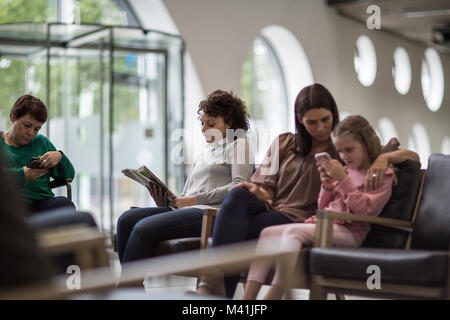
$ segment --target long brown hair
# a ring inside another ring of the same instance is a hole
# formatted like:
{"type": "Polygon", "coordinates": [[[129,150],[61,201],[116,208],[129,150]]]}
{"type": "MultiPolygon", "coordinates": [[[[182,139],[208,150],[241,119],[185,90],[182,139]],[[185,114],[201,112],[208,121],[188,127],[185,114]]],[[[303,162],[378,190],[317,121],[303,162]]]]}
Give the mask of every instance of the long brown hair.
{"type": "MultiPolygon", "coordinates": [[[[315,83],[315,84],[305,87],[298,93],[295,103],[295,114],[301,117],[302,119],[308,110],[322,108],[329,110],[332,114],[333,117],[332,130],[339,121],[339,114],[335,100],[329,91],[321,84],[315,83]]],[[[296,129],[296,149],[302,156],[306,156],[311,152],[312,146],[312,137],[307,131],[304,125],[299,122],[296,115],[295,119],[296,129]]]]}
{"type": "Polygon", "coordinates": [[[359,115],[352,115],[354,116],[349,116],[337,124],[332,133],[333,137],[340,137],[345,135],[352,134],[354,138],[358,140],[366,148],[371,164],[382,152],[382,148],[380,140],[376,133],[368,121],[363,117],[359,115]]]}

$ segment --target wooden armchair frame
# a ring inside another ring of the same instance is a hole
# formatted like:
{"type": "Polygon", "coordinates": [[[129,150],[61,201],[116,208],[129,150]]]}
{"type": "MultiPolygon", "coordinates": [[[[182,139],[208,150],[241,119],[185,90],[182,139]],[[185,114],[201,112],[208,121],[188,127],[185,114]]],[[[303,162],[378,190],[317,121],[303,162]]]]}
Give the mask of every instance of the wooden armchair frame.
{"type": "Polygon", "coordinates": [[[62,186],[66,186],[67,196],[67,198],[70,200],[68,201],[72,201],[72,192],[71,185],[72,179],[68,178],[58,178],[49,182],[49,187],[52,189],[57,188],[62,186]]]}
{"type": "MultiPolygon", "coordinates": [[[[220,268],[225,272],[237,272],[247,268],[252,261],[259,260],[278,262],[283,265],[290,252],[280,250],[276,247],[266,247],[256,252],[256,241],[247,241],[249,242],[223,246],[206,250],[192,251],[164,256],[160,256],[129,263],[122,273],[119,287],[126,287],[137,283],[141,283],[150,277],[164,277],[176,274],[191,273],[198,272],[206,268],[220,268]]],[[[90,293],[105,293],[117,289],[117,282],[109,266],[106,266],[85,271],[81,273],[81,288],[77,290],[68,289],[66,283],[68,275],[57,276],[43,282],[9,289],[7,292],[0,292],[0,300],[5,299],[69,299],[75,295],[90,293]]],[[[288,283],[289,279],[285,277],[282,282],[288,283]]],[[[179,299],[180,295],[174,295],[174,299],[179,299]]],[[[142,288],[142,294],[146,293],[142,288]]],[[[167,294],[165,298],[171,298],[167,294]]]]}
{"type": "Polygon", "coordinates": [[[38,245],[43,253],[48,256],[52,256],[69,253],[74,254],[74,262],[79,266],[81,270],[86,270],[109,266],[109,259],[106,248],[106,235],[97,231],[96,229],[82,225],[72,225],[69,226],[54,228],[42,231],[37,234],[37,239],[38,245]]]}

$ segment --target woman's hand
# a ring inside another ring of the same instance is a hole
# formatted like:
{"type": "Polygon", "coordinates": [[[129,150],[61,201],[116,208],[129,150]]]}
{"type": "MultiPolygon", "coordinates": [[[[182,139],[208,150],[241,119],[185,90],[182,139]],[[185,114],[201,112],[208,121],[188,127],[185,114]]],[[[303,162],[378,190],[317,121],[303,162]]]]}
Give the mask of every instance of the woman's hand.
{"type": "Polygon", "coordinates": [[[333,183],[334,181],[334,179],[330,176],[328,175],[326,169],[321,166],[319,162],[317,162],[316,165],[317,165],[320,176],[321,181],[322,183],[322,187],[327,191],[333,191],[334,187],[333,183]]]}
{"type": "Polygon", "coordinates": [[[374,190],[380,187],[382,183],[384,175],[385,172],[388,167],[389,163],[388,159],[385,154],[380,154],[375,160],[367,171],[365,183],[365,188],[368,190],[374,190]]]}
{"type": "Polygon", "coordinates": [[[331,159],[333,160],[326,160],[322,161],[320,165],[325,169],[327,175],[331,177],[331,178],[340,182],[342,182],[347,176],[345,169],[341,163],[337,160],[335,159],[331,159]]]}
{"type": "Polygon", "coordinates": [[[149,184],[145,186],[148,189],[151,196],[154,200],[157,206],[160,207],[167,207],[168,203],[167,198],[167,193],[161,188],[160,187],[153,184],[149,184]]]}
{"type": "Polygon", "coordinates": [[[25,179],[25,181],[32,181],[45,175],[49,172],[48,171],[47,169],[32,169],[25,166],[26,167],[23,167],[25,179]]]}
{"type": "Polygon", "coordinates": [[[58,165],[58,164],[62,158],[62,156],[61,152],[57,151],[50,151],[39,157],[39,159],[41,163],[41,168],[43,168],[47,169],[52,168],[58,165]]]}
{"type": "Polygon", "coordinates": [[[195,196],[189,196],[187,197],[178,197],[174,199],[174,204],[177,209],[181,209],[181,208],[198,204],[195,196]]]}
{"type": "Polygon", "coordinates": [[[263,201],[270,200],[271,200],[271,198],[267,192],[263,192],[260,187],[259,185],[253,183],[247,182],[242,182],[238,184],[232,187],[232,188],[236,188],[240,187],[245,188],[251,192],[253,194],[259,199],[263,201]]]}

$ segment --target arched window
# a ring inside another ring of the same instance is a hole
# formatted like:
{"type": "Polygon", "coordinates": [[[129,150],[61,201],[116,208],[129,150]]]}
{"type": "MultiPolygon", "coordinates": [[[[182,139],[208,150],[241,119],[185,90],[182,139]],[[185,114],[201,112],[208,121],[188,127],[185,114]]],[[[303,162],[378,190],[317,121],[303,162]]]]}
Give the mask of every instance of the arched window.
{"type": "Polygon", "coordinates": [[[263,35],[259,35],[253,42],[251,50],[243,66],[241,82],[242,86],[242,98],[247,102],[247,106],[253,122],[263,121],[267,128],[273,128],[279,132],[287,130],[288,124],[288,115],[289,109],[287,92],[285,78],[278,58],[273,48],[270,43],[263,35]]]}
{"type": "Polygon", "coordinates": [[[281,133],[289,131],[295,132],[294,109],[294,104],[297,93],[302,88],[313,83],[312,72],[307,58],[300,44],[293,34],[282,26],[266,26],[253,41],[248,55],[242,67],[241,84],[241,96],[246,103],[250,112],[252,132],[257,140],[255,150],[257,162],[261,160],[272,140],[281,133]]]}

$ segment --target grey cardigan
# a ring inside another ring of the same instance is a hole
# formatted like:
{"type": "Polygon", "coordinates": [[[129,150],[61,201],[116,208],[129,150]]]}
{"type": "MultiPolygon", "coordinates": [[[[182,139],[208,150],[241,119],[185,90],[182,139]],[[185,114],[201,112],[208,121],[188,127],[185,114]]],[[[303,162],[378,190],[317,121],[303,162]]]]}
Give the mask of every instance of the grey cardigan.
{"type": "Polygon", "coordinates": [[[241,138],[229,142],[226,138],[216,143],[208,144],[207,149],[197,157],[189,174],[181,196],[195,196],[200,208],[204,208],[206,206],[218,209],[224,199],[226,194],[232,186],[242,182],[249,181],[254,171],[254,158],[253,153],[250,149],[249,144],[247,139],[241,138]]]}

